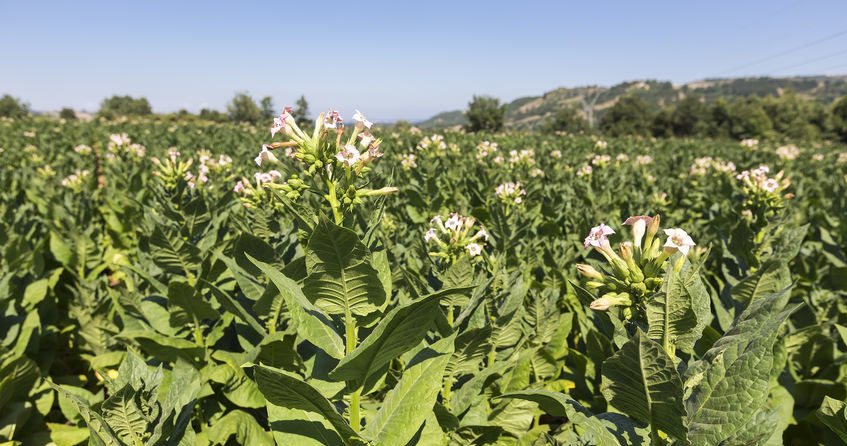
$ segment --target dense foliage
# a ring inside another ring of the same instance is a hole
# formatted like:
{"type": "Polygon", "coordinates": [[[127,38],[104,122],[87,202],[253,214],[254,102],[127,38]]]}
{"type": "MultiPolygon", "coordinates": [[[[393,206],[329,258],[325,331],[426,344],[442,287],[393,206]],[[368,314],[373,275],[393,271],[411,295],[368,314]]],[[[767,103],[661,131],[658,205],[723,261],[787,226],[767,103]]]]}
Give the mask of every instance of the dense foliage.
{"type": "Polygon", "coordinates": [[[425,135],[413,127],[402,131],[375,128],[358,112],[347,129],[332,111],[302,129],[288,108],[272,126],[131,120],[93,122],[22,119],[0,121],[0,415],[0,444],[247,444],[324,445],[601,444],[834,444],[847,437],[847,148],[836,145],[785,146],[748,140],[744,144],[696,139],[593,138],[525,133],[425,135]]]}

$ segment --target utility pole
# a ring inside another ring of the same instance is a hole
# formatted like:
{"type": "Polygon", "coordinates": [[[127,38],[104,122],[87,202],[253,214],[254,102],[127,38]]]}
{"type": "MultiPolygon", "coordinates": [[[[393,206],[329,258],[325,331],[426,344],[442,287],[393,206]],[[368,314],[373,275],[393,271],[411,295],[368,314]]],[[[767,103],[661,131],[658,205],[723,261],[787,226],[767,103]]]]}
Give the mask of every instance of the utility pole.
{"type": "Polygon", "coordinates": [[[595,105],[600,93],[599,89],[594,91],[594,94],[590,101],[585,101],[588,94],[584,95],[581,100],[584,114],[588,121],[590,129],[594,127],[594,109],[595,105]]]}

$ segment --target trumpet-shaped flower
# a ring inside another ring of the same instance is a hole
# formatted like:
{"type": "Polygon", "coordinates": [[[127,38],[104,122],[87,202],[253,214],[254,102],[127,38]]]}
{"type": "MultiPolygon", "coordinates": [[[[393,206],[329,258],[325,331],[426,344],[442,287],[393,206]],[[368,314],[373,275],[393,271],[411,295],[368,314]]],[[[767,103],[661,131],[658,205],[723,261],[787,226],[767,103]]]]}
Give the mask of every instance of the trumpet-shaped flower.
{"type": "Polygon", "coordinates": [[[612,228],[602,223],[601,224],[591,229],[589,235],[585,238],[584,243],[584,247],[587,249],[589,246],[597,248],[601,248],[602,244],[608,240],[608,235],[614,234],[615,232],[612,228]]]}
{"type": "Polygon", "coordinates": [[[330,108],[324,118],[324,126],[329,129],[343,129],[343,122],[339,112],[330,108]]]}
{"type": "Polygon", "coordinates": [[[360,129],[364,128],[371,129],[373,128],[373,122],[369,121],[363,116],[359,110],[355,110],[353,117],[354,121],[356,121],[356,127],[360,129]]]}
{"type": "Polygon", "coordinates": [[[263,161],[268,161],[272,163],[278,163],[278,160],[269,149],[271,148],[267,145],[263,145],[262,149],[254,160],[258,166],[261,166],[263,161]]]}
{"type": "Polygon", "coordinates": [[[361,159],[361,155],[359,151],[355,146],[351,145],[346,145],[334,156],[338,161],[350,167],[356,164],[361,159]]]}
{"type": "Polygon", "coordinates": [[[680,251],[684,256],[688,253],[690,248],[695,245],[693,240],[683,229],[677,228],[672,229],[665,229],[664,232],[668,238],[663,247],[667,250],[673,252],[680,251]]]}
{"type": "Polygon", "coordinates": [[[293,119],[291,113],[293,107],[289,106],[283,108],[283,111],[279,117],[274,118],[272,127],[270,129],[272,137],[278,132],[281,131],[285,132],[286,128],[289,124],[291,119],[293,119]]]}
{"type": "Polygon", "coordinates": [[[474,256],[480,255],[482,251],[482,246],[476,243],[469,243],[466,247],[466,248],[468,252],[469,256],[473,257],[474,256]]]}

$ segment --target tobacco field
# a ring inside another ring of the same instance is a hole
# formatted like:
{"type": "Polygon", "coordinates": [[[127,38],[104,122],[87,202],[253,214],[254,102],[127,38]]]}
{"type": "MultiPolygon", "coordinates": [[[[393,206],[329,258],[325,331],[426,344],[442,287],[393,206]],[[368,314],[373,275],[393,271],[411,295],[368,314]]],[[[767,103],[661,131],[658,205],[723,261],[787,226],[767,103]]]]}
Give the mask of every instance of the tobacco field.
{"type": "Polygon", "coordinates": [[[287,111],[264,126],[140,119],[73,121],[42,118],[0,120],[0,445],[661,445],[825,445],[847,442],[847,147],[838,144],[597,137],[524,133],[475,134],[373,126],[357,111],[346,124],[337,112],[322,113],[314,124],[298,126],[287,111]]]}

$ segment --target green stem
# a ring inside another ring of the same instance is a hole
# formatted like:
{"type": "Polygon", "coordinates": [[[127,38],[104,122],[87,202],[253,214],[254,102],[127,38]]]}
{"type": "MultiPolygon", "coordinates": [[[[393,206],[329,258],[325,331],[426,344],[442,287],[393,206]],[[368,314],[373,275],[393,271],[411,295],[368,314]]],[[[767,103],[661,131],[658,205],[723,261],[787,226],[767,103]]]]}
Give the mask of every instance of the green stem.
{"type": "Polygon", "coordinates": [[[195,342],[198,346],[203,347],[204,345],[204,341],[202,331],[202,327],[199,321],[196,317],[193,317],[194,325],[194,332],[195,342]]]}
{"type": "MultiPolygon", "coordinates": [[[[349,422],[352,428],[355,432],[359,432],[360,428],[360,416],[359,407],[360,403],[361,387],[359,387],[351,396],[349,412],[349,422]]],[[[351,314],[347,313],[345,316],[346,340],[346,354],[348,355],[355,349],[357,342],[355,321],[351,314]]]]}

